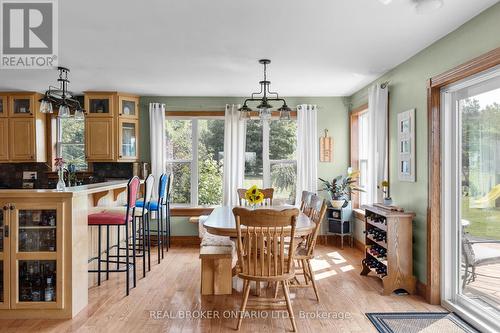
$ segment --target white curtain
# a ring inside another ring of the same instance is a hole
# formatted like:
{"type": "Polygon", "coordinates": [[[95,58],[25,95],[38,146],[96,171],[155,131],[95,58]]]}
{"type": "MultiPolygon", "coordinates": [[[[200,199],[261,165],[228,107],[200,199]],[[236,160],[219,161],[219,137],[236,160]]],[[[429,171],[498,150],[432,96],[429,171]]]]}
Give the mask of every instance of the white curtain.
{"type": "MultiPolygon", "coordinates": [[[[165,128],[165,105],[158,103],[150,103],[149,106],[150,134],[150,143],[151,165],[151,172],[155,178],[155,182],[157,185],[161,174],[165,172],[166,167],[165,163],[166,159],[166,150],[165,143],[166,145],[165,128]]],[[[152,195],[157,198],[157,192],[152,195]]]]}
{"type": "Polygon", "coordinates": [[[388,163],[387,159],[388,155],[388,86],[382,88],[380,84],[375,84],[369,88],[368,97],[368,140],[369,144],[368,149],[368,178],[367,199],[368,203],[379,203],[383,202],[383,192],[378,188],[383,180],[388,180],[388,163]]]}
{"type": "Polygon", "coordinates": [[[237,188],[241,188],[243,184],[245,161],[246,129],[246,123],[240,116],[239,105],[233,105],[226,105],[225,114],[224,150],[224,164],[223,177],[224,181],[223,190],[223,201],[224,205],[237,205],[238,201],[237,188]]]}
{"type": "Polygon", "coordinates": [[[300,203],[302,191],[306,190],[317,193],[317,187],[318,177],[317,173],[318,161],[318,137],[319,139],[317,128],[317,109],[316,105],[308,105],[304,104],[297,107],[297,170],[296,203],[300,203]]]}

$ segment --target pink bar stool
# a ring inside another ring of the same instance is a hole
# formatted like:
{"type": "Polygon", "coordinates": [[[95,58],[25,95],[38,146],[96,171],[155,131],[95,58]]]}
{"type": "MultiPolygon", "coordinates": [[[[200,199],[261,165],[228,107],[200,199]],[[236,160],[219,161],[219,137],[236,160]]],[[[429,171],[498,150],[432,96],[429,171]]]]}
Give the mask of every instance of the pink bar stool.
{"type": "Polygon", "coordinates": [[[100,287],[101,281],[101,273],[106,273],[106,279],[109,279],[109,273],[120,272],[126,272],[126,295],[129,296],[129,286],[130,282],[129,271],[131,267],[133,270],[133,286],[136,287],[135,256],[135,242],[135,232],[132,233],[132,244],[129,243],[129,224],[134,222],[136,202],[140,184],[139,178],[135,176],[129,180],[127,187],[127,205],[125,213],[105,211],[88,215],[88,225],[98,227],[98,252],[97,257],[89,258],[89,263],[97,259],[97,269],[89,269],[88,273],[98,273],[98,284],[100,287]],[[112,247],[116,249],[116,255],[110,255],[110,226],[117,226],[118,244],[112,247]],[[125,261],[120,261],[120,227],[125,227],[125,239],[126,245],[125,261]],[[106,227],[106,259],[102,259],[101,238],[102,240],[102,227],[106,227]],[[130,260],[129,248],[132,245],[132,263],[130,260]],[[116,264],[116,269],[110,269],[109,264],[112,263],[116,264]],[[101,269],[101,263],[106,263],[105,269],[101,269]],[[125,268],[121,268],[120,265],[125,265],[125,268]],[[116,257],[116,260],[111,259],[116,257]]]}

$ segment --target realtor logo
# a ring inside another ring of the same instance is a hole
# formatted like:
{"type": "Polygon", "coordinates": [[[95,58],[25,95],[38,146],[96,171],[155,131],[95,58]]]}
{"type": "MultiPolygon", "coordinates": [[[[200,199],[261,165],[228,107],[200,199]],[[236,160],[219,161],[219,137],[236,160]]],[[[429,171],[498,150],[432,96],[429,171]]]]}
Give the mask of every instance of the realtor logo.
{"type": "Polygon", "coordinates": [[[5,69],[29,69],[52,68],[57,66],[57,44],[58,40],[57,11],[57,0],[20,0],[16,1],[12,0],[0,0],[0,13],[1,21],[0,30],[0,68],[5,69]]]}

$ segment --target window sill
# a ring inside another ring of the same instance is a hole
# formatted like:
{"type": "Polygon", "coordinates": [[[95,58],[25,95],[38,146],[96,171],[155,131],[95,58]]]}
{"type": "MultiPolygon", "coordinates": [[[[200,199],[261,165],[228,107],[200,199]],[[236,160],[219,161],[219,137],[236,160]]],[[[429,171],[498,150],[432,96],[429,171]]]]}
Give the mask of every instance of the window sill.
{"type": "Polygon", "coordinates": [[[172,216],[187,217],[192,217],[204,215],[208,215],[212,212],[215,207],[172,207],[170,210],[170,215],[172,216]]]}
{"type": "Polygon", "coordinates": [[[356,208],[358,209],[353,209],[353,213],[356,219],[363,220],[365,219],[365,211],[362,209],[356,208]]]}

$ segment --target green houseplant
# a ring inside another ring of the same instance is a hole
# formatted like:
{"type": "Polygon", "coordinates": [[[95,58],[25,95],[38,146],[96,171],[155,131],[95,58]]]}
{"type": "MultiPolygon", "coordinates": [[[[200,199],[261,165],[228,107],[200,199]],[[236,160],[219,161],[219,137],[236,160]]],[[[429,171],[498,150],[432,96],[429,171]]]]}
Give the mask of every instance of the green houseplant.
{"type": "Polygon", "coordinates": [[[359,176],[359,171],[355,171],[349,172],[346,176],[342,175],[335,177],[331,182],[320,178],[319,179],[323,184],[323,190],[329,193],[331,200],[331,205],[335,208],[340,208],[345,207],[350,199],[350,196],[353,191],[364,192],[364,190],[355,185],[359,176]]]}

